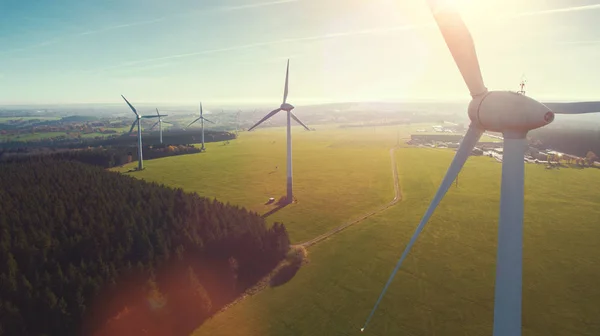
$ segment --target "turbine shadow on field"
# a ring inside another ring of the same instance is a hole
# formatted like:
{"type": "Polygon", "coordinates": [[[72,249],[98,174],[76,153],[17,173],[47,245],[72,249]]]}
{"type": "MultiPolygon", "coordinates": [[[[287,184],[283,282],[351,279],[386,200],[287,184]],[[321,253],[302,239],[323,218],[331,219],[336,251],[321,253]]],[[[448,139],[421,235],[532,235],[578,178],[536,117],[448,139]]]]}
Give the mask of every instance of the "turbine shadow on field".
{"type": "MultiPolygon", "coordinates": [[[[260,217],[266,218],[282,209],[288,205],[290,204],[285,196],[283,196],[275,203],[276,205],[276,207],[267,212],[260,217]]],[[[273,203],[269,201],[270,202],[264,203],[267,205],[273,203]]]]}

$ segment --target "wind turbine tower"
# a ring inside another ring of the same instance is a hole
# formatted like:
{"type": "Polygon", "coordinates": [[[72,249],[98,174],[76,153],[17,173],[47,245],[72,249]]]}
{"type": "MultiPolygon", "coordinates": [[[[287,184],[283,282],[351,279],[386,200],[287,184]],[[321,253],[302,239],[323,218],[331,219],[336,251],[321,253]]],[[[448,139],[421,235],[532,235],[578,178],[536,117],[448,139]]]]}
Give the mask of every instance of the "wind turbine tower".
{"type": "Polygon", "coordinates": [[[158,109],[156,109],[158,120],[150,129],[151,130],[158,125],[159,127],[159,132],[160,144],[164,143],[163,142],[163,137],[162,124],[163,122],[168,124],[172,124],[170,123],[165,121],[161,118],[169,115],[160,115],[158,109]]]}
{"type": "Polygon", "coordinates": [[[469,31],[456,8],[446,2],[435,0],[428,0],[435,21],[472,98],[467,110],[471,123],[435,195],[403,252],[374,306],[362,330],[366,328],[387,289],[424,227],[460,172],[471,152],[485,131],[499,132],[503,133],[504,142],[500,190],[500,195],[493,321],[493,336],[521,336],[522,325],[523,226],[524,216],[524,158],[527,147],[527,135],[529,131],[546,126],[554,120],[555,114],[576,114],[600,112],[600,101],[564,103],[542,103],[524,94],[524,82],[520,93],[509,91],[491,91],[485,86],[473,40],[469,31]]]}
{"type": "Polygon", "coordinates": [[[160,116],[143,116],[139,115],[135,108],[133,107],[123,95],[121,95],[122,97],[134,113],[136,116],[136,120],[134,120],[130,129],[129,133],[131,133],[133,129],[136,125],[137,123],[138,143],[138,170],[142,170],[143,168],[142,144],[141,125],[141,119],[146,118],[157,118],[160,116]]]}
{"type": "Polygon", "coordinates": [[[265,121],[281,111],[285,111],[287,114],[287,193],[286,197],[288,203],[293,202],[293,193],[292,186],[293,188],[292,169],[292,149],[291,126],[291,119],[293,119],[301,125],[307,130],[310,131],[310,129],[296,117],[292,111],[295,107],[287,102],[289,75],[289,58],[287,63],[283,102],[280,107],[274,110],[269,113],[247,131],[250,131],[265,121]]]}
{"type": "Polygon", "coordinates": [[[204,127],[204,121],[206,121],[214,124],[215,123],[203,117],[203,114],[202,103],[200,103],[200,116],[189,124],[188,127],[198,121],[201,121],[201,138],[202,144],[201,151],[205,151],[205,146],[204,127]]]}

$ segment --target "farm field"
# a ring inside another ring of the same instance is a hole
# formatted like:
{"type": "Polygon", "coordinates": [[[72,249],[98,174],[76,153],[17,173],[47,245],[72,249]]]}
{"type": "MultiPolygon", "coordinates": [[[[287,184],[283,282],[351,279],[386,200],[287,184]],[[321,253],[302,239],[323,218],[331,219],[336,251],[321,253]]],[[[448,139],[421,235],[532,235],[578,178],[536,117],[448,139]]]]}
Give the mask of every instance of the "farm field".
{"type": "MultiPolygon", "coordinates": [[[[293,243],[299,243],[308,240],[385,203],[391,201],[394,195],[389,149],[396,144],[398,132],[405,137],[410,136],[410,128],[383,127],[352,130],[321,126],[316,132],[307,132],[294,127],[293,133],[294,193],[298,202],[283,208],[267,217],[270,222],[280,221],[285,223],[293,243]]],[[[276,205],[265,205],[269,197],[279,198],[285,195],[286,181],[286,144],[284,128],[264,128],[251,132],[241,132],[239,138],[229,143],[206,143],[208,152],[146,161],[144,171],[130,173],[134,176],[195,192],[201,195],[243,206],[264,215],[275,209],[276,205]]],[[[126,172],[137,164],[135,162],[114,170],[126,172]]]]}
{"type": "MultiPolygon", "coordinates": [[[[435,191],[453,155],[449,150],[418,148],[401,148],[396,153],[404,200],[396,206],[309,249],[310,263],[302,268],[287,284],[265,290],[245,300],[206,322],[193,335],[357,335],[395,264],[435,191]]],[[[458,187],[453,187],[435,214],[393,283],[365,334],[379,335],[491,335],[492,330],[496,237],[501,165],[485,157],[469,159],[460,177],[458,187]]],[[[593,169],[579,170],[575,169],[545,170],[542,165],[526,165],[525,240],[524,244],[523,335],[596,335],[600,333],[600,290],[596,283],[600,273],[600,257],[595,251],[600,229],[598,222],[600,196],[597,192],[600,181],[600,171],[593,169]]]]}
{"type": "MultiPolygon", "coordinates": [[[[447,149],[406,148],[401,141],[422,125],[345,129],[319,126],[316,133],[294,129],[294,186],[299,202],[282,209],[267,219],[285,222],[294,243],[302,242],[390,201],[393,194],[389,149],[401,138],[396,154],[403,199],[399,204],[324,241],[309,249],[309,262],[287,284],[267,289],[207,321],[192,335],[357,335],[396,262],[437,188],[455,152],[447,149]]],[[[366,332],[373,335],[474,335],[491,334],[497,222],[501,165],[487,157],[471,157],[459,177],[458,187],[453,187],[436,212],[388,292],[366,332]]],[[[595,283],[600,274],[600,257],[595,251],[598,234],[600,170],[592,169],[547,170],[541,165],[526,165],[524,291],[523,335],[597,335],[600,331],[600,291],[595,283]]],[[[252,132],[243,132],[231,144],[207,143],[207,153],[145,161],[146,170],[132,175],[245,206],[263,214],[274,207],[263,204],[267,198],[282,196],[285,191],[285,133],[283,128],[265,128],[252,132]]],[[[134,163],[116,170],[124,172],[133,167],[134,163]]]]}

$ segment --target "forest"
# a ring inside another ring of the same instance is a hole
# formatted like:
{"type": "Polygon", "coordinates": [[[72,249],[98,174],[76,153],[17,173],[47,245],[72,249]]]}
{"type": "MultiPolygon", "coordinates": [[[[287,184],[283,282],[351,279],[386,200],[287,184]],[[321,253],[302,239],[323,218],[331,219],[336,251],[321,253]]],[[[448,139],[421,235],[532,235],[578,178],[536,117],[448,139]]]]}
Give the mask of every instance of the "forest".
{"type": "Polygon", "coordinates": [[[259,215],[240,208],[153,183],[146,182],[75,161],[62,161],[45,156],[36,156],[16,162],[0,163],[0,335],[141,335],[167,335],[178,336],[187,334],[270,271],[285,255],[289,248],[289,239],[284,224],[276,223],[270,228],[259,215]]]}
{"type": "Polygon", "coordinates": [[[600,153],[600,132],[593,130],[576,129],[566,128],[542,128],[530,132],[530,143],[541,149],[552,149],[561,152],[586,158],[587,152],[600,153]]]}
{"type": "MultiPolygon", "coordinates": [[[[104,146],[112,146],[137,145],[137,137],[131,134],[118,136],[114,135],[99,139],[84,138],[47,139],[24,141],[8,141],[0,143],[0,148],[13,151],[23,151],[30,150],[34,148],[67,148],[71,149],[80,148],[104,146]]],[[[167,144],[181,144],[198,143],[202,140],[200,130],[174,130],[163,133],[163,142],[167,144]]],[[[236,135],[230,132],[222,131],[205,130],[205,142],[211,142],[231,140],[235,139],[236,135]]],[[[160,144],[158,132],[143,134],[143,143],[149,145],[156,145],[160,144]]]]}
{"type": "MultiPolygon", "coordinates": [[[[0,162],[6,162],[29,161],[31,156],[45,156],[53,159],[62,160],[76,161],[105,168],[110,168],[123,165],[130,162],[138,160],[138,155],[137,148],[133,146],[117,146],[103,147],[102,146],[94,148],[59,150],[52,149],[44,151],[38,151],[34,150],[23,153],[0,150],[0,162]]],[[[147,145],[143,146],[143,156],[144,160],[149,160],[164,157],[186,154],[200,153],[200,149],[190,145],[166,145],[147,145]]]]}

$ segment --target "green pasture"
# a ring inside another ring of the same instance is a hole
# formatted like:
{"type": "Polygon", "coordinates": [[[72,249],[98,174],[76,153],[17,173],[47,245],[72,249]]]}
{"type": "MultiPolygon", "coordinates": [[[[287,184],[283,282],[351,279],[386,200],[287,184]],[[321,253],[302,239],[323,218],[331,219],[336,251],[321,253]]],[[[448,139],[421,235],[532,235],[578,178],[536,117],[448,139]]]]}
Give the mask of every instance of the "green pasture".
{"type": "MultiPolygon", "coordinates": [[[[298,202],[271,215],[268,220],[285,222],[294,243],[302,242],[390,201],[393,196],[389,149],[399,142],[401,147],[395,153],[400,176],[403,198],[399,204],[309,249],[309,262],[286,284],[265,290],[207,321],[193,335],[357,335],[378,295],[437,188],[454,154],[453,149],[407,148],[403,141],[422,125],[341,129],[335,126],[317,126],[317,132],[306,132],[294,127],[294,186],[298,202]]],[[[431,220],[404,266],[397,276],[365,334],[378,335],[491,335],[493,311],[493,294],[501,164],[487,157],[472,157],[431,220]]],[[[572,169],[546,170],[543,165],[527,164],[526,169],[526,196],[523,327],[525,335],[600,335],[600,288],[595,284],[600,276],[600,256],[597,252],[597,242],[600,235],[600,192],[600,169],[572,169]]],[[[207,153],[180,156],[146,161],[144,171],[129,174],[243,206],[263,214],[275,207],[264,204],[268,197],[279,197],[285,194],[285,133],[283,128],[264,128],[251,132],[241,132],[239,139],[228,143],[207,143],[207,153]]],[[[125,172],[134,167],[133,163],[115,170],[125,172]]]]}
{"type": "MultiPolygon", "coordinates": [[[[304,267],[285,285],[267,289],[207,321],[192,335],[357,335],[395,264],[438,186],[453,155],[451,150],[417,148],[401,148],[396,153],[404,200],[396,206],[309,249],[310,263],[304,267]]],[[[492,330],[496,240],[501,165],[488,158],[478,157],[469,160],[460,176],[458,186],[452,188],[426,228],[389,290],[365,335],[491,335],[492,330]]],[[[526,165],[526,210],[524,244],[523,335],[600,335],[600,287],[596,284],[600,274],[600,256],[597,252],[597,244],[600,233],[600,211],[597,206],[600,201],[600,169],[579,169],[545,170],[542,165],[526,165]]]]}

